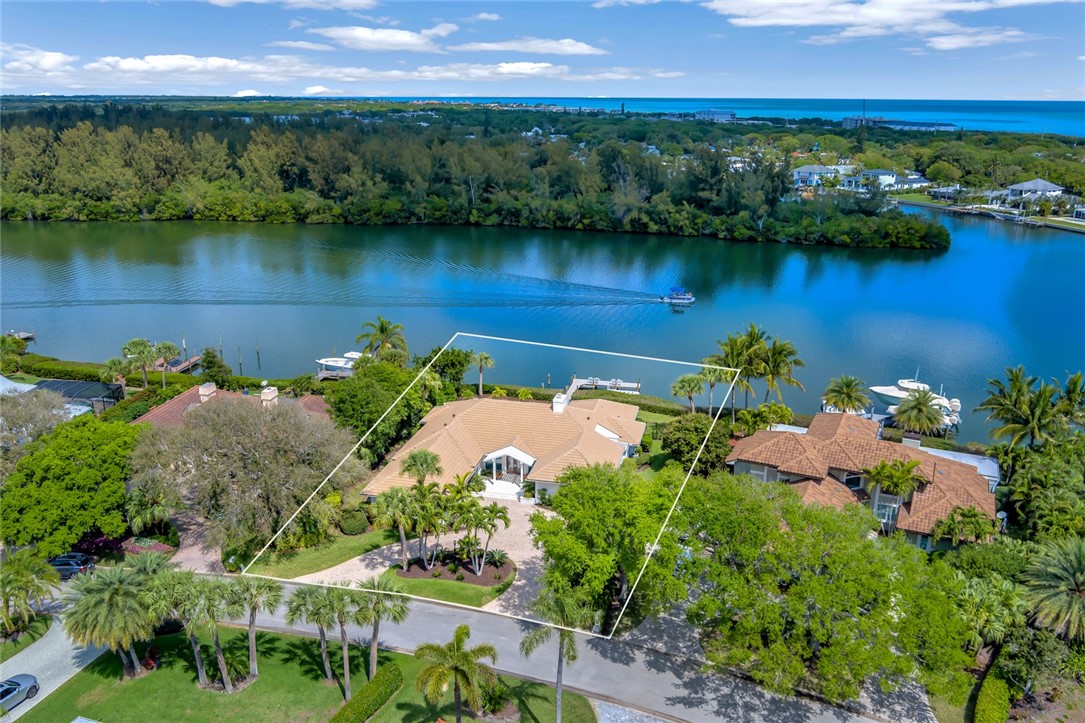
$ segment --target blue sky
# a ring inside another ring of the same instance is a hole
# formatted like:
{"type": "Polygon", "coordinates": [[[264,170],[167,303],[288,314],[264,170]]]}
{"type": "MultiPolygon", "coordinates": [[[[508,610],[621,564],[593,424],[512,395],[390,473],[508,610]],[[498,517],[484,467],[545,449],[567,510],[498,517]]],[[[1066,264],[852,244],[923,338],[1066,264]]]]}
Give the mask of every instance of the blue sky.
{"type": "Polygon", "coordinates": [[[2,89],[4,93],[254,95],[547,96],[1009,99],[1085,100],[1085,7],[1080,0],[707,0],[700,2],[625,0],[522,2],[416,2],[368,0],[251,0],[66,2],[5,0],[2,11],[2,89]]]}

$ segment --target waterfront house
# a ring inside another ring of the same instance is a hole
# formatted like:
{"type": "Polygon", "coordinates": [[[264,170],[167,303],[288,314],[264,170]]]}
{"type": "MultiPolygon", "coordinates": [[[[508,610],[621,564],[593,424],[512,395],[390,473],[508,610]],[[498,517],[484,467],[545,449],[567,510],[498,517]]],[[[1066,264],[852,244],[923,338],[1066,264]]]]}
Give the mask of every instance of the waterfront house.
{"type": "MultiPolygon", "coordinates": [[[[268,407],[278,405],[281,399],[277,387],[264,387],[259,394],[247,394],[220,389],[211,381],[191,388],[162,404],[153,408],[132,422],[132,424],[147,423],[158,429],[178,427],[184,423],[184,416],[187,411],[200,405],[227,399],[242,400],[268,407]]],[[[322,396],[308,395],[295,399],[283,399],[284,403],[298,405],[309,415],[329,417],[328,407],[322,396]]]]}
{"type": "Polygon", "coordinates": [[[811,187],[822,186],[824,178],[836,178],[839,174],[839,170],[835,167],[827,166],[816,164],[804,165],[793,170],[793,185],[796,187],[811,187]]]}
{"type": "Polygon", "coordinates": [[[841,413],[816,414],[808,430],[760,431],[736,443],[726,461],[735,474],[748,474],[764,482],[784,482],[796,491],[804,502],[841,508],[849,504],[862,504],[870,508],[881,521],[883,532],[903,531],[910,542],[925,551],[948,546],[947,542],[933,539],[932,533],[935,523],[949,515],[954,507],[975,507],[994,521],[996,512],[994,491],[998,483],[997,465],[984,476],[976,465],[958,455],[949,455],[880,439],[880,424],[872,420],[841,413]],[[867,478],[863,470],[894,460],[918,460],[917,474],[925,481],[912,495],[904,499],[884,492],[867,478]]]}
{"type": "Polygon", "coordinates": [[[566,468],[600,463],[616,465],[636,453],[647,425],[636,420],[638,408],[633,405],[600,399],[569,401],[565,394],[558,394],[552,403],[492,398],[457,400],[432,409],[423,419],[421,429],[394,454],[364,490],[371,497],[392,488],[413,486],[415,480],[401,472],[402,461],[413,451],[423,449],[434,452],[440,457],[443,472],[430,479],[442,486],[451,482],[456,475],[473,472],[486,480],[486,495],[508,499],[520,499],[525,483],[533,483],[536,491],[556,492],[559,486],[554,481],[566,468]]]}
{"type": "Polygon", "coordinates": [[[697,120],[706,120],[717,123],[727,123],[736,121],[736,114],[732,111],[728,111],[712,109],[699,110],[694,113],[697,120]]]}
{"type": "Polygon", "coordinates": [[[1010,200],[1029,199],[1036,200],[1040,198],[1056,198],[1062,195],[1064,188],[1040,178],[1037,178],[1029,181],[1012,185],[1007,188],[1010,200]]]}

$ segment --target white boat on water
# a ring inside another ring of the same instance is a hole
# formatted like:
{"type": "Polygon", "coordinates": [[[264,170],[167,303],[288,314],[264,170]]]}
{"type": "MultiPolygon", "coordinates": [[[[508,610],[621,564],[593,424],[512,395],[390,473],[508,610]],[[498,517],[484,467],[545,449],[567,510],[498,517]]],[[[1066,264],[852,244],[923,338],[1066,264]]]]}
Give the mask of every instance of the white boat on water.
{"type": "Polygon", "coordinates": [[[664,303],[674,306],[688,306],[695,303],[695,298],[692,293],[681,287],[672,287],[669,294],[661,296],[660,300],[664,303]]]}
{"type": "MultiPolygon", "coordinates": [[[[918,380],[918,370],[915,378],[898,380],[894,386],[873,386],[868,389],[874,398],[887,405],[887,412],[891,415],[895,415],[901,402],[914,392],[925,391],[931,391],[929,385],[918,380]]],[[[960,400],[955,398],[948,398],[939,393],[932,393],[931,405],[941,413],[944,428],[960,425],[960,413],[962,406],[960,400]]]]}
{"type": "Polygon", "coordinates": [[[366,355],[362,352],[351,351],[346,353],[341,357],[332,357],[317,359],[316,362],[319,366],[319,371],[330,372],[347,372],[352,371],[354,363],[359,359],[366,355]]]}
{"type": "MultiPolygon", "coordinates": [[[[956,409],[939,407],[938,408],[942,415],[942,427],[947,428],[959,425],[960,421],[960,404],[958,400],[951,400],[956,403],[956,409]]],[[[886,409],[890,415],[896,415],[899,405],[891,405],[886,409]]]]}

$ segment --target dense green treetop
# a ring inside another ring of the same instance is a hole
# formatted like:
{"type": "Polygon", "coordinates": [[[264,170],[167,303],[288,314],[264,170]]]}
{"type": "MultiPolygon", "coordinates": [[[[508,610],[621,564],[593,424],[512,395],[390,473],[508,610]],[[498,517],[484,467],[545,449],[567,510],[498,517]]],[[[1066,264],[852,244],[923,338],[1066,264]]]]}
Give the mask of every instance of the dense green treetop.
{"type": "Polygon", "coordinates": [[[408,438],[427,409],[421,383],[415,384],[397,404],[396,399],[413,381],[418,371],[401,369],[388,363],[376,362],[360,366],[353,375],[330,386],[325,396],[330,407],[332,417],[338,424],[351,428],[359,435],[364,435],[386,411],[390,412],[362,444],[376,458],[382,457],[395,444],[408,438]]]}
{"type": "Polygon", "coordinates": [[[126,480],[129,476],[129,460],[140,432],[139,428],[121,423],[102,422],[90,415],[84,415],[61,425],[32,444],[0,488],[0,527],[5,542],[21,545],[36,544],[41,554],[54,555],[65,553],[88,532],[98,531],[110,537],[119,537],[127,527],[124,512],[126,480]]]}

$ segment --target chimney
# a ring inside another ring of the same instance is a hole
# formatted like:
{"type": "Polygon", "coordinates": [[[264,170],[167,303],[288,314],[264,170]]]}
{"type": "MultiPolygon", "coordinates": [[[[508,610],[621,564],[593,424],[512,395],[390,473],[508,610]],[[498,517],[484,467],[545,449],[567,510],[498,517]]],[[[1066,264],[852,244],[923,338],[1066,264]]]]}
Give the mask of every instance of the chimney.
{"type": "Polygon", "coordinates": [[[910,432],[905,432],[902,437],[902,443],[906,446],[919,449],[922,445],[922,444],[920,435],[910,432]]]}
{"type": "Polygon", "coordinates": [[[563,393],[558,393],[553,397],[552,404],[552,412],[559,414],[563,412],[567,405],[569,400],[567,394],[563,393]]]}
{"type": "Polygon", "coordinates": [[[199,388],[200,403],[203,403],[215,396],[216,390],[216,385],[212,382],[208,382],[200,385],[199,388]]]}
{"type": "Polygon", "coordinates": [[[271,387],[267,387],[262,389],[260,397],[261,398],[262,406],[266,408],[272,406],[276,406],[278,402],[278,388],[273,386],[271,387]]]}

